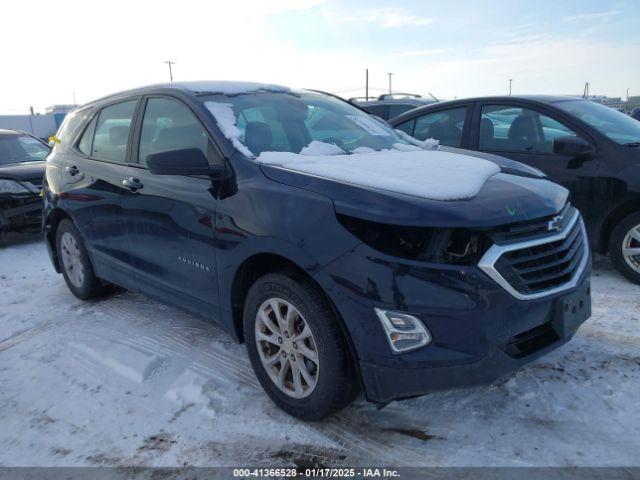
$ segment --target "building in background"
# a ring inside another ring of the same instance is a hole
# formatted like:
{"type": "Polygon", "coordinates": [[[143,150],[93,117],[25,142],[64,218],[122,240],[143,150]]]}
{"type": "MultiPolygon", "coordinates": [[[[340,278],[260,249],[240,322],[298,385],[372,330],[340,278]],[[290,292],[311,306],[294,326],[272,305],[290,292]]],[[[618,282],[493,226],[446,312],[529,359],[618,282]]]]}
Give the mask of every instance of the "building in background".
{"type": "Polygon", "coordinates": [[[9,115],[0,115],[0,129],[9,129],[25,131],[39,138],[46,140],[52,135],[54,135],[67,113],[77,106],[75,105],[53,105],[45,109],[45,114],[9,115]]]}

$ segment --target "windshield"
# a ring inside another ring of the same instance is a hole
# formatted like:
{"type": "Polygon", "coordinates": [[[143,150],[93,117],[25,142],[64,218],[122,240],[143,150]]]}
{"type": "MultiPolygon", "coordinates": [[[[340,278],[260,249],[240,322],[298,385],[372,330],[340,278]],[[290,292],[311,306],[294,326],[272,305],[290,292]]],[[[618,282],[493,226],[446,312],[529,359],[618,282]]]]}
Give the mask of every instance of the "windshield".
{"type": "Polygon", "coordinates": [[[7,164],[27,162],[40,162],[45,160],[50,151],[49,148],[38,140],[28,135],[12,134],[7,135],[0,135],[0,164],[7,164]]]}
{"type": "Polygon", "coordinates": [[[205,98],[205,104],[212,113],[224,134],[233,141],[237,149],[250,156],[257,156],[264,152],[288,152],[314,155],[360,153],[390,149],[414,149],[411,145],[384,122],[342,101],[327,95],[310,92],[272,93],[261,92],[236,95],[210,95],[205,98]]]}
{"type": "Polygon", "coordinates": [[[631,144],[640,142],[640,123],[629,116],[614,109],[591,101],[576,100],[558,102],[554,104],[563,110],[579,118],[618,144],[631,144]]]}

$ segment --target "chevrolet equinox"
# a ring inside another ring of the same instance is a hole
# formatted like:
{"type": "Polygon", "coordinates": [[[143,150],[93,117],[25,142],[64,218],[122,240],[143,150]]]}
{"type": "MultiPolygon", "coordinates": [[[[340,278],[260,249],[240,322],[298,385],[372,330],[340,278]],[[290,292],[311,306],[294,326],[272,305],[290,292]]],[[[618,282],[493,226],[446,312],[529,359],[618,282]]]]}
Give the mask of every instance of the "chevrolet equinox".
{"type": "Polygon", "coordinates": [[[47,161],[44,189],[44,222],[46,242],[55,269],[62,274],[71,292],[82,300],[106,294],[114,284],[134,290],[216,322],[246,347],[255,373],[270,398],[287,413],[306,420],[318,420],[348,405],[360,392],[378,405],[436,390],[491,382],[568,341],[590,314],[590,253],[581,214],[569,203],[568,190],[547,180],[539,171],[500,157],[447,151],[428,141],[420,142],[341,99],[319,92],[252,83],[188,82],[146,87],[109,96],[76,109],[64,120],[47,161]]]}

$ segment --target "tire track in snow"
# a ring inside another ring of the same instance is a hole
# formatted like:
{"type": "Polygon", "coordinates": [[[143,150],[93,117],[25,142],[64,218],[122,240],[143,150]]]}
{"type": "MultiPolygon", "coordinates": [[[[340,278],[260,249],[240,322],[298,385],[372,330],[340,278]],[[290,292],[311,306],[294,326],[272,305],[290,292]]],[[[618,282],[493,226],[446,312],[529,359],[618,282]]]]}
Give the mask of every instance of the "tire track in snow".
{"type": "Polygon", "coordinates": [[[48,325],[39,325],[27,329],[17,333],[11,336],[0,342],[0,352],[1,352],[21,343],[37,335],[46,329],[48,325]]]}
{"type": "MultiPolygon", "coordinates": [[[[262,394],[263,390],[257,379],[244,349],[220,331],[220,335],[212,335],[211,331],[191,326],[171,325],[174,321],[171,311],[162,312],[159,317],[153,318],[140,312],[131,312],[126,305],[120,304],[131,300],[116,298],[105,301],[102,308],[103,312],[126,322],[142,323],[150,333],[142,337],[127,337],[123,331],[120,337],[111,340],[145,353],[175,361],[179,358],[186,360],[185,367],[219,385],[243,384],[262,394]],[[192,337],[192,341],[186,338],[184,332],[192,337]],[[193,337],[200,333],[202,339],[193,337]],[[192,359],[195,350],[197,355],[192,359]],[[167,329],[174,333],[167,333],[167,329]]],[[[367,461],[375,461],[390,465],[395,464],[422,464],[425,457],[404,444],[402,450],[393,448],[393,444],[376,439],[375,436],[383,436],[381,430],[358,415],[350,415],[342,413],[317,424],[299,423],[301,427],[327,438],[355,457],[367,461]]],[[[155,315],[159,313],[154,310],[150,314],[155,315]]],[[[265,393],[264,401],[269,401],[265,393]]]]}

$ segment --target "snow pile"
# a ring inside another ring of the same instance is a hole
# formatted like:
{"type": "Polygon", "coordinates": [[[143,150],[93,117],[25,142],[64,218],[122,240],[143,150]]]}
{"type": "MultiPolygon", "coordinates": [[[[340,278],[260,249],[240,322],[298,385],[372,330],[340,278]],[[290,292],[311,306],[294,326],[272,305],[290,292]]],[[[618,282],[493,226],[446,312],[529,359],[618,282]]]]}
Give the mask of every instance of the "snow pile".
{"type": "Polygon", "coordinates": [[[166,399],[178,405],[183,409],[187,409],[191,406],[195,407],[202,414],[211,418],[215,417],[215,410],[211,408],[211,401],[204,392],[207,379],[198,374],[187,369],[174,383],[166,392],[164,396],[166,399]]]}
{"type": "Polygon", "coordinates": [[[300,155],[312,156],[331,155],[344,155],[346,152],[336,145],[314,140],[310,144],[305,147],[300,151],[300,155]]]}
{"type": "Polygon", "coordinates": [[[488,178],[500,172],[500,168],[494,163],[478,158],[448,152],[419,150],[406,152],[388,151],[347,155],[302,155],[284,152],[264,152],[257,158],[258,162],[281,167],[342,182],[435,200],[457,200],[470,198],[476,196],[488,178]]]}
{"type": "Polygon", "coordinates": [[[235,148],[248,157],[253,157],[254,155],[240,140],[241,133],[236,124],[236,118],[232,104],[219,102],[208,101],[204,104],[214,117],[218,126],[225,137],[231,141],[235,148]]]}
{"type": "MultiPolygon", "coordinates": [[[[425,150],[439,150],[439,140],[431,138],[421,141],[409,135],[405,132],[395,128],[395,132],[404,140],[415,146],[425,150]]],[[[396,146],[401,144],[394,144],[394,149],[396,146]]]]}

